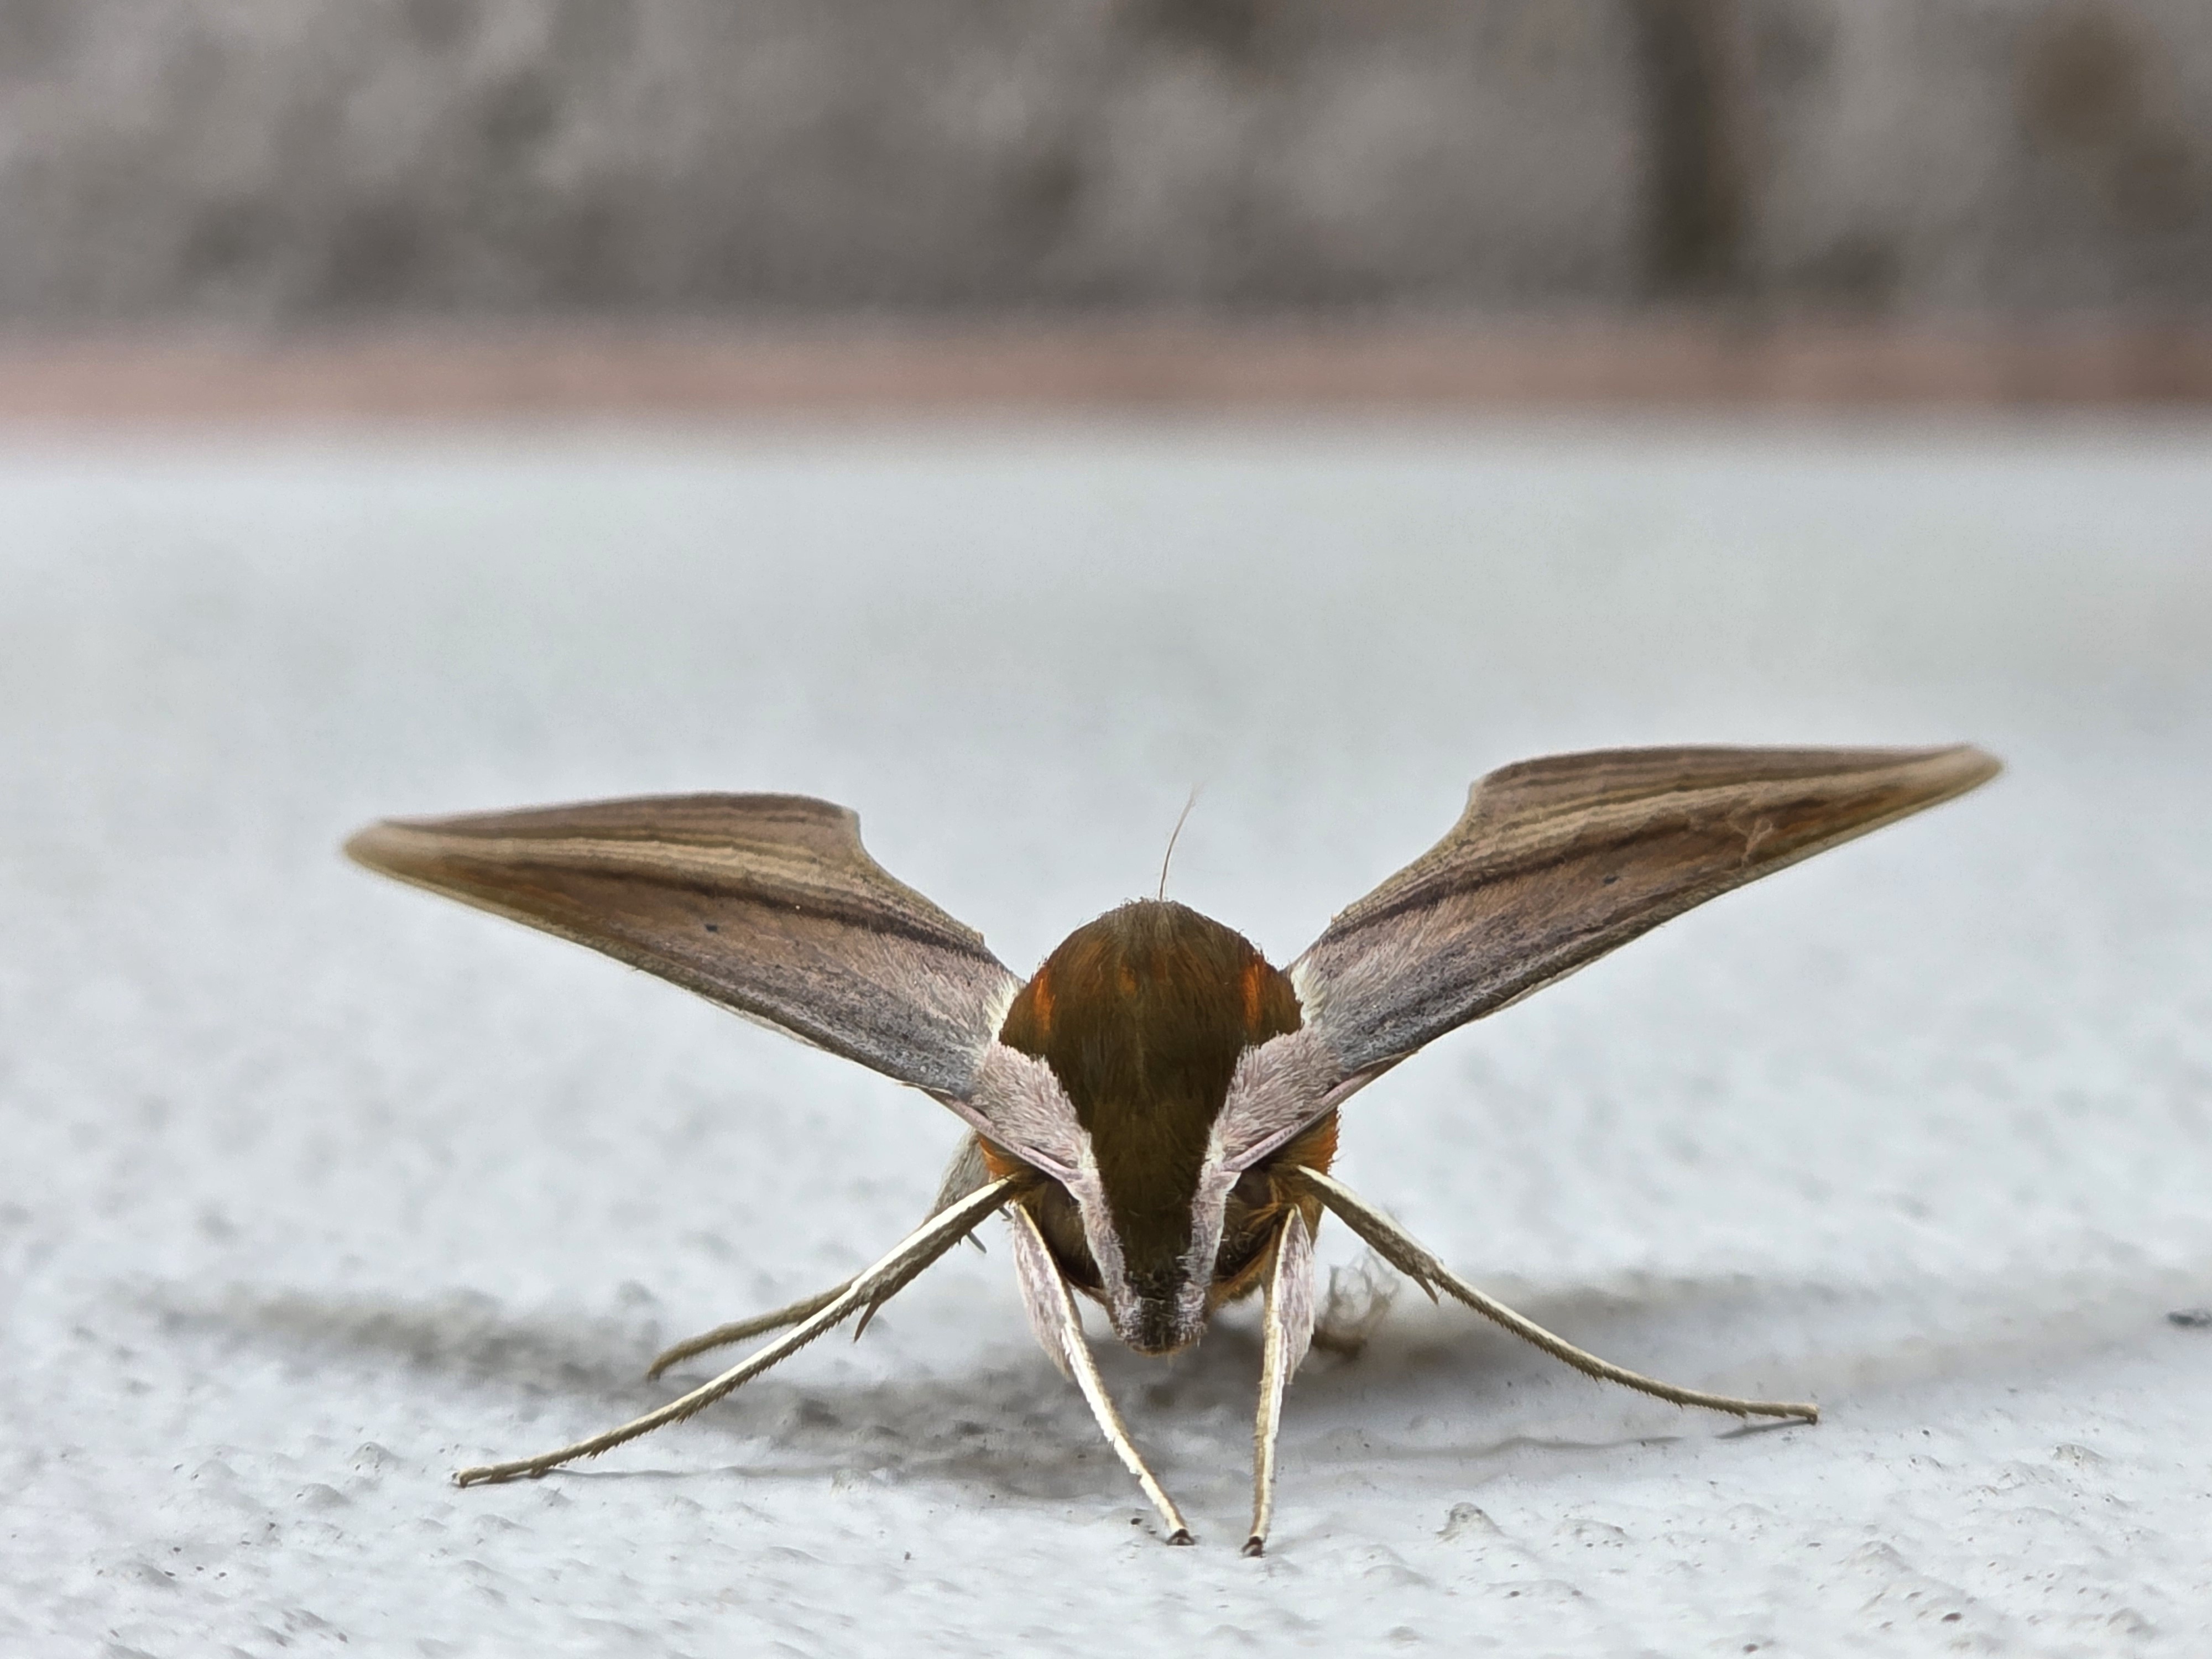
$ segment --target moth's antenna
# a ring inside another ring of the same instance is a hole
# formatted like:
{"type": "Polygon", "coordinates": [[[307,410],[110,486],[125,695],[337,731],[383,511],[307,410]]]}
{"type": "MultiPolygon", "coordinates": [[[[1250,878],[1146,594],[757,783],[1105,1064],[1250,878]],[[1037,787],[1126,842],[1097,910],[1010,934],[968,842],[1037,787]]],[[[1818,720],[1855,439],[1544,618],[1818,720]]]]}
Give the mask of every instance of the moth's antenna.
{"type": "Polygon", "coordinates": [[[1181,831],[1198,799],[1201,786],[1194,786],[1172,831],[1163,861],[1156,898],[1164,902],[1165,884],[1173,852],[1181,831]]]}

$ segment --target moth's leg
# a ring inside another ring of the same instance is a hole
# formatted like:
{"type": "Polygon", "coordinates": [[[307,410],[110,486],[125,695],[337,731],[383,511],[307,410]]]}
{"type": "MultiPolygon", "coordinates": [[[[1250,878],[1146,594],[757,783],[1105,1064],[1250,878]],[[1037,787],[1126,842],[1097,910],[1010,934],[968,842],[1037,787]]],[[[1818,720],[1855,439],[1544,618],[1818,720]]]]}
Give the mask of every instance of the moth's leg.
{"type": "MultiPolygon", "coordinates": [[[[696,1355],[800,1322],[828,1307],[854,1283],[848,1279],[824,1291],[773,1311],[720,1326],[668,1348],[654,1358],[646,1375],[650,1379],[657,1378],[667,1369],[696,1355]]],[[[945,1174],[930,1212],[933,1217],[988,1183],[989,1177],[982,1158],[980,1139],[971,1133],[965,1137],[945,1174]]],[[[855,1341],[886,1297],[878,1295],[865,1309],[854,1330],[855,1341]]],[[[982,1248],[970,1232],[968,1242],[982,1248]]]]}
{"type": "MultiPolygon", "coordinates": [[[[942,1211],[956,1201],[988,1183],[989,1177],[980,1137],[971,1132],[964,1136],[943,1175],[932,1213],[942,1211]]],[[[968,1242],[980,1251],[983,1249],[982,1243],[971,1233],[968,1242]]]]}
{"type": "Polygon", "coordinates": [[[1313,1338],[1315,1316],[1312,1243],[1303,1215],[1293,1206],[1279,1231],[1265,1287],[1263,1358],[1255,1437],[1255,1490],[1251,1528],[1242,1553],[1253,1558],[1263,1553],[1273,1510],[1278,1437],[1284,1395],[1290,1378],[1296,1373],[1313,1338]]]}
{"type": "Polygon", "coordinates": [[[539,1474],[574,1460],[594,1455],[669,1424],[684,1419],[775,1364],[873,1301],[887,1298],[908,1284],[1009,1198],[1016,1184],[1011,1178],[994,1182],[933,1217],[783,1338],[760,1349],[715,1378],[655,1411],[615,1429],[537,1457],[460,1470],[454,1478],[458,1485],[467,1486],[539,1474]]]}
{"type": "Polygon", "coordinates": [[[1550,1355],[1596,1379],[1612,1382],[1680,1405],[1700,1407],[1742,1417],[1759,1416],[1818,1421],[1819,1407],[1810,1403],[1756,1401],[1680,1388],[1627,1370],[1579,1349],[1455,1276],[1437,1259],[1385,1217],[1330,1177],[1304,1167],[1293,1173],[1317,1199],[1389,1261],[1423,1287],[1433,1299],[1439,1288],[1550,1355]]]}
{"type": "Polygon", "coordinates": [[[648,1379],[657,1379],[669,1368],[698,1354],[801,1322],[817,1315],[847,1292],[855,1281],[850,1279],[830,1289],[775,1310],[719,1327],[667,1348],[654,1358],[646,1374],[648,1379]]]}
{"type": "Polygon", "coordinates": [[[1018,1273],[1034,1332],[1062,1371],[1077,1383],[1107,1441],[1155,1507],[1167,1529],[1169,1544],[1187,1546],[1194,1541],[1186,1522],[1144,1462],[1103,1385],[1084,1334],[1073,1294],[1033,1218],[1024,1206],[1016,1204],[1007,1211],[1018,1273]]]}
{"type": "MultiPolygon", "coordinates": [[[[981,1139],[971,1133],[964,1137],[941,1178],[939,1189],[930,1212],[938,1214],[988,1183],[990,1177],[983,1156],[981,1139]]],[[[871,1299],[860,1316],[854,1330],[853,1340],[857,1342],[888,1297],[881,1294],[871,1299]]],[[[971,1231],[965,1240],[980,1253],[985,1249],[971,1231]]]]}

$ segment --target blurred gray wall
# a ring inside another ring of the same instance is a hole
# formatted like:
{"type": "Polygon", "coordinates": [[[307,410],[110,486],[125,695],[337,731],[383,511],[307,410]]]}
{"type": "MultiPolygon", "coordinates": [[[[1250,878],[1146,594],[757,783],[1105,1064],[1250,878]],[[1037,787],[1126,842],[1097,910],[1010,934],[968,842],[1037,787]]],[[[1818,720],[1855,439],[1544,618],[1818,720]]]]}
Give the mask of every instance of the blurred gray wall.
{"type": "Polygon", "coordinates": [[[395,314],[973,312],[988,308],[1569,307],[1669,301],[1871,309],[2201,305],[2212,298],[2212,3],[2177,0],[0,0],[0,321],[21,328],[171,319],[279,323],[395,314]]]}

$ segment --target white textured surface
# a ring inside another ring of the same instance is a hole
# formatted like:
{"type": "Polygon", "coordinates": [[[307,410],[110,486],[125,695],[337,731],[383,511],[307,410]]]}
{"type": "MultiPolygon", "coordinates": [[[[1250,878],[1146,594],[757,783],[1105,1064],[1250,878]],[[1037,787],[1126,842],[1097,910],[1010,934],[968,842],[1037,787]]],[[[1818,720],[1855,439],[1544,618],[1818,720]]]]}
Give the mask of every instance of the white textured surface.
{"type": "Polygon", "coordinates": [[[2212,1630],[2212,1336],[2164,1316],[2212,1299],[2212,432],[2197,428],[1860,430],[1562,428],[556,438],[191,452],[16,447],[0,464],[0,1651],[542,1652],[1359,1651],[2198,1654],[2212,1630]],[[541,1449],[665,1397],[637,1373],[656,1344],[842,1277],[919,1217],[957,1127],[928,1103],[586,954],[350,870],[334,845],[368,817],[685,787],[791,788],[856,805],[885,865],[977,927],[1023,971],[1070,926],[1148,885],[1186,788],[1203,781],[1172,888],[1285,958],[1340,906],[1442,832],[1474,773],[1532,752],[1647,740],[1938,742],[1992,746],[2013,769],[1981,793],[1721,902],[1400,1070],[1350,1113],[1341,1173],[1477,1279],[1605,1354],[1689,1383],[1820,1399],[1822,1425],[1751,1433],[1592,1384],[1409,1291],[1356,1362],[1316,1359],[1291,1392],[1276,1553],[1241,1560],[1256,1338],[1248,1315],[1172,1364],[1108,1353],[1107,1373],[1202,1543],[1172,1552],[1024,1327],[1003,1249],[957,1254],[852,1344],[830,1341],[696,1422],[542,1483],[459,1492],[453,1465],[541,1449]]]}

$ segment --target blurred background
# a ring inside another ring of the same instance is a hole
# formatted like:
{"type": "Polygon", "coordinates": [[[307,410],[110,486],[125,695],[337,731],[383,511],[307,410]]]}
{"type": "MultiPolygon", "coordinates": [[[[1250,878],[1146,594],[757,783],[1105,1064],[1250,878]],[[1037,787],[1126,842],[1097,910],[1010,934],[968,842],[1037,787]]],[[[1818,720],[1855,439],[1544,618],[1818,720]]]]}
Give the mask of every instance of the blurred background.
{"type": "Polygon", "coordinates": [[[700,0],[0,0],[0,325],[15,347],[0,410],[127,410],[147,398],[219,406],[224,368],[279,404],[506,401],[694,404],[1056,395],[1218,398],[1790,396],[1989,399],[2200,397],[2212,387],[2212,14],[2196,0],[853,0],[840,5],[700,0]],[[320,339],[319,388],[280,384],[266,360],[148,355],[185,338],[230,349],[320,339]],[[428,331],[441,342],[425,363],[369,347],[428,331]],[[452,352],[518,336],[514,360],[452,352]]]}

